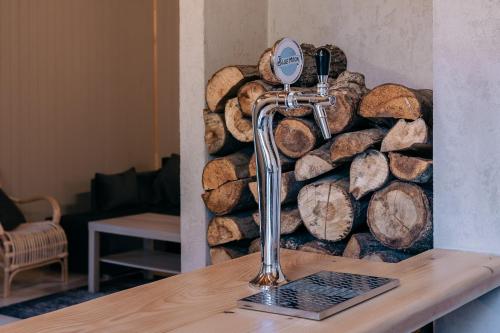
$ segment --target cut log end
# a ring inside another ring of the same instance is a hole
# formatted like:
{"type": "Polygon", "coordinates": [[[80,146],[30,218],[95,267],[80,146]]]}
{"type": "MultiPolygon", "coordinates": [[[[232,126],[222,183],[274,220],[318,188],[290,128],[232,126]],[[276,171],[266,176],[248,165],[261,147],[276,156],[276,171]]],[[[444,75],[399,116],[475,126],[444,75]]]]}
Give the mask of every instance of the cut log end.
{"type": "Polygon", "coordinates": [[[205,166],[202,175],[202,183],[204,190],[213,190],[228,182],[249,177],[248,172],[248,166],[251,155],[251,150],[248,149],[235,153],[209,161],[205,166]]]}
{"type": "Polygon", "coordinates": [[[417,149],[419,145],[424,145],[430,143],[430,132],[428,127],[423,119],[419,119],[409,122],[400,119],[391,129],[387,134],[382,142],[381,147],[381,152],[399,151],[417,149]]]}
{"type": "Polygon", "coordinates": [[[286,118],[281,121],[276,128],[275,137],[276,144],[279,150],[285,155],[291,158],[300,158],[310,151],[314,149],[320,138],[319,129],[309,120],[298,118],[286,118]]]}
{"type": "Polygon", "coordinates": [[[311,179],[326,173],[334,169],[337,166],[331,162],[330,154],[330,150],[331,142],[327,142],[327,143],[316,149],[308,153],[302,157],[296,162],[295,167],[295,176],[297,180],[306,180],[311,179]]]}
{"type": "Polygon", "coordinates": [[[364,213],[366,206],[359,202],[355,201],[348,192],[348,183],[347,179],[335,180],[326,179],[303,187],[298,196],[298,205],[303,222],[310,233],[319,239],[334,241],[338,241],[347,237],[349,233],[361,225],[364,221],[364,213]]]}
{"type": "Polygon", "coordinates": [[[351,160],[356,155],[363,152],[369,148],[373,147],[380,143],[386,134],[386,130],[375,128],[373,129],[369,129],[341,134],[336,137],[333,142],[330,149],[330,158],[333,163],[351,160]]]}
{"type": "Polygon", "coordinates": [[[258,237],[259,233],[258,227],[253,220],[251,214],[247,213],[247,214],[228,216],[218,216],[213,218],[210,222],[207,231],[207,238],[209,246],[214,246],[234,241],[245,239],[252,239],[258,237]]]}
{"type": "Polygon", "coordinates": [[[417,157],[407,156],[397,153],[389,153],[390,169],[394,176],[399,179],[405,181],[409,181],[417,183],[426,183],[432,179],[433,168],[433,164],[432,160],[417,157]]]}
{"type": "Polygon", "coordinates": [[[223,109],[228,98],[235,97],[238,89],[245,83],[258,78],[258,69],[254,66],[227,66],[216,72],[208,82],[206,88],[206,99],[207,105],[210,111],[215,112],[223,109]]]}
{"type": "MultiPolygon", "coordinates": [[[[281,185],[280,194],[281,204],[285,204],[297,201],[297,196],[300,190],[304,186],[304,182],[296,181],[294,171],[286,172],[281,174],[281,185]]],[[[253,196],[256,203],[258,203],[258,189],[257,182],[250,182],[249,185],[249,189],[253,196]]]]}
{"type": "Polygon", "coordinates": [[[236,140],[229,132],[225,124],[224,117],[222,114],[212,113],[205,111],[204,113],[205,133],[204,138],[208,153],[214,155],[222,155],[234,152],[242,148],[243,144],[236,140]]]}
{"type": "Polygon", "coordinates": [[[299,250],[306,252],[310,252],[330,255],[337,256],[341,256],[346,246],[346,242],[343,241],[337,242],[322,240],[314,240],[309,242],[308,242],[303,245],[299,247],[299,250]]]}
{"type": "Polygon", "coordinates": [[[358,155],[351,164],[350,171],[350,193],[358,200],[367,194],[381,188],[388,181],[390,173],[387,158],[384,154],[374,150],[369,150],[358,155]]]}
{"type": "MultiPolygon", "coordinates": [[[[284,207],[281,209],[280,232],[283,236],[285,234],[290,234],[296,231],[302,224],[302,222],[298,208],[291,206],[293,207],[284,207]]],[[[255,212],[253,215],[254,222],[260,226],[260,216],[259,212],[255,212]]]]}
{"type": "Polygon", "coordinates": [[[237,210],[248,209],[255,207],[255,202],[248,188],[248,184],[252,180],[248,179],[242,179],[240,180],[228,182],[213,190],[208,191],[202,194],[202,197],[207,208],[216,215],[225,215],[237,210]]]}
{"type": "Polygon", "coordinates": [[[428,112],[432,110],[432,99],[429,100],[428,95],[424,97],[419,91],[408,88],[401,85],[393,84],[384,84],[375,88],[362,99],[359,111],[360,115],[367,118],[394,118],[411,120],[415,120],[421,117],[426,117],[428,112]]]}
{"type": "Polygon", "coordinates": [[[413,184],[396,181],[374,194],[369,204],[367,215],[367,220],[371,231],[375,238],[385,245],[391,248],[419,252],[426,250],[432,247],[432,227],[431,204],[427,195],[419,186],[413,184]]]}
{"type": "Polygon", "coordinates": [[[242,112],[245,116],[252,117],[253,106],[254,102],[264,93],[271,89],[270,86],[261,81],[252,81],[243,85],[239,90],[237,95],[237,99],[242,112]]]}
{"type": "Polygon", "coordinates": [[[233,136],[237,140],[244,143],[253,142],[254,135],[253,134],[253,129],[252,122],[251,118],[246,118],[243,114],[238,103],[238,98],[232,98],[227,101],[225,108],[225,117],[226,125],[229,131],[233,136]]]}

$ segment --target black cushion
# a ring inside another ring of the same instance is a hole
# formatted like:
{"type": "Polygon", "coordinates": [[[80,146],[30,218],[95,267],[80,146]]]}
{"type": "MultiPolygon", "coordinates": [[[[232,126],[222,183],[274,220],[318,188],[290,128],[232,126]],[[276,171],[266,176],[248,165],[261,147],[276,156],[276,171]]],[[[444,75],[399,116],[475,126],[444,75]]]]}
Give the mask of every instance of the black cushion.
{"type": "Polygon", "coordinates": [[[135,168],[131,168],[126,171],[121,173],[108,175],[104,174],[96,173],[95,178],[96,204],[98,210],[110,210],[129,205],[135,205],[139,203],[138,184],[135,168]]]}
{"type": "Polygon", "coordinates": [[[23,214],[15,204],[5,193],[1,188],[0,190],[0,223],[4,229],[4,230],[9,231],[14,229],[22,223],[27,222],[23,214]]]}
{"type": "Polygon", "coordinates": [[[157,198],[160,201],[165,203],[171,207],[180,207],[180,156],[177,154],[173,154],[167,159],[163,159],[162,167],[155,181],[154,186],[155,193],[157,198]]]}
{"type": "Polygon", "coordinates": [[[140,204],[145,205],[153,205],[158,203],[153,187],[154,182],[158,174],[158,171],[149,171],[137,173],[138,192],[139,200],[140,204]]]}

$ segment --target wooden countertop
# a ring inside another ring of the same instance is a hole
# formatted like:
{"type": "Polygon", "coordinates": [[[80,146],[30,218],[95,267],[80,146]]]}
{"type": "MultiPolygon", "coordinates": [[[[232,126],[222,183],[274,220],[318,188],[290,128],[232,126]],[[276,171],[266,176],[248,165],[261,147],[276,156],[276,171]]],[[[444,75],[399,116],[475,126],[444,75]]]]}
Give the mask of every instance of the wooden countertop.
{"type": "Polygon", "coordinates": [[[327,270],[393,277],[400,279],[401,285],[393,290],[319,322],[235,308],[236,300],[256,292],[248,286],[248,280],[257,273],[259,257],[255,254],[193,272],[179,275],[43,315],[0,327],[0,332],[16,333],[21,332],[55,333],[60,332],[148,332],[272,332],[321,332],[328,331],[361,333],[390,332],[405,332],[414,330],[436,319],[495,288],[500,286],[500,257],[474,253],[434,249],[397,264],[367,262],[359,260],[286,250],[282,252],[283,269],[290,279],[296,279],[321,270],[327,270]]]}

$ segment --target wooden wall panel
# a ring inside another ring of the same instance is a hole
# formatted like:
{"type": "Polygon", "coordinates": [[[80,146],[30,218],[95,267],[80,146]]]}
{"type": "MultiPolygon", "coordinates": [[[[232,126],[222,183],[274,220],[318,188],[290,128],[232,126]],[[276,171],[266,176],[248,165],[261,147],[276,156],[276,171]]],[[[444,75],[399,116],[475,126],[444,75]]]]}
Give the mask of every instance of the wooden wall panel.
{"type": "MultiPolygon", "coordinates": [[[[18,196],[46,193],[54,195],[67,207],[75,201],[75,194],[89,190],[89,181],[95,172],[118,172],[132,166],[142,169],[153,168],[152,104],[152,2],[143,0],[0,0],[0,181],[9,192],[18,196]]],[[[169,125],[178,130],[178,121],[171,119],[169,125]]]]}

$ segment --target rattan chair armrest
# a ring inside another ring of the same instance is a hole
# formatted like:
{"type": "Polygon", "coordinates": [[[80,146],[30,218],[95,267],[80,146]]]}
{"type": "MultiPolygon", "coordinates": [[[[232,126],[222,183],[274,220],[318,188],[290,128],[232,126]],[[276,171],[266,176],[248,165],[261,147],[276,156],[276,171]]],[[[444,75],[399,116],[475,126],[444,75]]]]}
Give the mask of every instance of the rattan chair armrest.
{"type": "Polygon", "coordinates": [[[59,224],[61,217],[61,210],[60,206],[58,202],[54,197],[50,196],[37,196],[35,197],[28,198],[24,199],[20,199],[11,197],[10,198],[14,203],[19,204],[25,204],[32,203],[38,201],[47,201],[51,205],[52,211],[52,221],[57,224],[59,224]]]}

